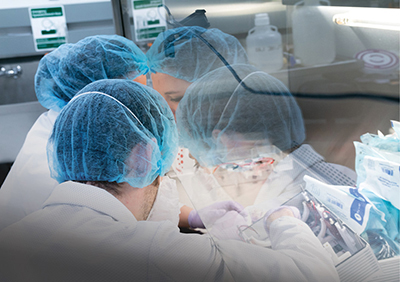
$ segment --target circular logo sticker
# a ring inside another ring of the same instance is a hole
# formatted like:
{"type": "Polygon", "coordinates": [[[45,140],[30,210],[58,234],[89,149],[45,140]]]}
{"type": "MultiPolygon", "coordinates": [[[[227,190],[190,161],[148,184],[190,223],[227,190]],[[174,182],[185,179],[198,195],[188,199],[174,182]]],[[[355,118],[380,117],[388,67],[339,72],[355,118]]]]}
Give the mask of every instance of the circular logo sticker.
{"type": "Polygon", "coordinates": [[[369,49],[360,52],[356,54],[355,58],[359,59],[364,61],[364,67],[369,69],[380,70],[384,70],[391,69],[399,65],[399,57],[395,55],[395,54],[385,50],[377,49],[369,49]]]}

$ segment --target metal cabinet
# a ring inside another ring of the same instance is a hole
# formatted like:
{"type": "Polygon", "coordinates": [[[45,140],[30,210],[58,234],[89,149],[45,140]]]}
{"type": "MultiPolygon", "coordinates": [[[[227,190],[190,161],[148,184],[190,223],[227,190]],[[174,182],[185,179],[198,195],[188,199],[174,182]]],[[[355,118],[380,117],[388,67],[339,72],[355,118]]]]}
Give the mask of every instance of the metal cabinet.
{"type": "Polygon", "coordinates": [[[45,52],[36,52],[31,27],[29,13],[29,7],[36,7],[60,5],[64,6],[68,32],[68,42],[74,43],[88,36],[99,34],[114,34],[114,28],[111,2],[107,0],[88,1],[75,1],[71,0],[59,1],[35,0],[33,1],[1,1],[0,6],[0,132],[0,162],[13,162],[24,141],[26,134],[38,116],[46,110],[37,101],[34,89],[34,77],[40,59],[45,52]]]}

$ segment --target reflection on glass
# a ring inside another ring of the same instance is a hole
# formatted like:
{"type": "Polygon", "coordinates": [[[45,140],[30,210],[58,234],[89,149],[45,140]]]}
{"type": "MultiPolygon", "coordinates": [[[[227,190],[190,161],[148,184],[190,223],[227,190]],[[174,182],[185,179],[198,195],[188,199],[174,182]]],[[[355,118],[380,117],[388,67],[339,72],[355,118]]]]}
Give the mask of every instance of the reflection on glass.
{"type": "Polygon", "coordinates": [[[309,151],[308,158],[317,154],[306,145],[301,146],[306,137],[301,112],[296,102],[285,86],[275,78],[248,65],[233,65],[234,70],[242,80],[240,84],[228,69],[224,67],[211,72],[195,82],[188,88],[184,97],[180,102],[176,117],[179,131],[181,145],[187,148],[201,166],[191,180],[183,183],[195,207],[202,207],[208,203],[220,200],[232,199],[246,206],[252,206],[256,203],[263,203],[261,208],[256,207],[249,209],[252,220],[267,210],[284,202],[301,190],[302,175],[318,163],[324,163],[322,156],[308,162],[296,152],[309,151]]]}

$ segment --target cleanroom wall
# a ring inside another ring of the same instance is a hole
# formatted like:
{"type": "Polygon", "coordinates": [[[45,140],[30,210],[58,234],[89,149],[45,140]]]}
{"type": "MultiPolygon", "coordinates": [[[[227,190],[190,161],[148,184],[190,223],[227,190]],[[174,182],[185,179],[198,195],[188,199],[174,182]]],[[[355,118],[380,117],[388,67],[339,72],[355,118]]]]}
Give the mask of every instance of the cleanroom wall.
{"type": "MultiPolygon", "coordinates": [[[[302,111],[306,128],[306,143],[310,144],[330,162],[341,164],[354,169],[355,152],[353,142],[358,140],[361,135],[368,132],[375,133],[379,130],[385,134],[389,133],[391,119],[399,120],[399,16],[398,2],[394,1],[321,1],[314,0],[302,1],[289,0],[277,1],[202,1],[194,3],[169,0],[164,0],[165,4],[169,9],[173,17],[179,22],[197,9],[204,9],[211,28],[217,28],[238,38],[250,56],[252,51],[248,43],[249,32],[255,25],[255,15],[261,13],[268,13],[270,24],[276,27],[281,36],[282,42],[281,67],[272,70],[266,66],[277,60],[276,56],[268,60],[266,55],[258,61],[256,66],[282,81],[295,97],[302,111]],[[367,21],[367,25],[360,26],[342,25],[333,22],[338,15],[349,15],[355,21],[367,21]],[[371,22],[377,25],[370,27],[367,17],[372,18],[371,22]],[[392,65],[385,65],[386,60],[393,60],[392,65]],[[372,57],[373,62],[367,61],[372,57]]],[[[134,39],[134,29],[132,16],[129,11],[129,1],[120,1],[130,17],[127,35],[134,39]]],[[[145,50],[149,42],[136,42],[145,50]]]]}
{"type": "MultiPolygon", "coordinates": [[[[268,13],[271,25],[275,25],[282,37],[282,68],[269,73],[282,81],[294,95],[299,94],[297,100],[302,110],[307,131],[307,141],[329,161],[342,164],[354,169],[354,149],[352,142],[364,133],[380,130],[384,133],[388,133],[390,119],[399,119],[398,95],[399,91],[399,77],[398,66],[391,70],[380,70],[372,71],[364,68],[365,62],[355,58],[356,54],[365,50],[385,50],[398,57],[399,45],[398,30],[388,30],[387,23],[376,28],[333,24],[334,15],[354,12],[363,13],[374,8],[378,9],[383,16],[386,11],[398,12],[398,1],[364,1],[361,8],[359,1],[342,1],[318,2],[318,9],[322,16],[331,26],[334,37],[334,47],[335,57],[332,62],[319,65],[304,66],[295,53],[296,46],[293,41],[293,24],[293,12],[300,7],[294,5],[299,1],[199,1],[195,3],[172,0],[164,0],[176,20],[181,20],[198,9],[205,9],[211,28],[217,28],[238,38],[245,48],[248,31],[254,27],[254,18],[257,13],[268,13]],[[324,94],[339,96],[329,99],[320,99],[324,94]],[[339,97],[344,94],[351,94],[354,98],[339,97]],[[383,100],[379,97],[390,97],[398,100],[383,100]],[[315,95],[304,99],[300,94],[315,95]]],[[[38,115],[44,111],[37,103],[33,87],[33,79],[39,59],[45,52],[34,51],[32,34],[27,9],[32,6],[48,5],[50,1],[36,0],[38,1],[18,1],[18,3],[2,3],[0,9],[0,35],[2,42],[0,49],[0,64],[8,71],[20,65],[23,71],[15,77],[4,75],[0,77],[1,86],[0,105],[1,127],[1,142],[0,162],[12,162],[23,142],[25,134],[38,115]]],[[[114,32],[111,1],[57,1],[65,6],[69,42],[75,42],[86,36],[103,33],[110,34],[114,32]]],[[[319,38],[305,42],[310,46],[318,44],[319,38]]],[[[121,1],[123,7],[127,9],[129,1],[121,1]]],[[[141,42],[136,43],[145,50],[147,46],[141,42]]],[[[127,37],[134,38],[132,29],[127,37]]],[[[133,28],[133,21],[130,16],[129,23],[133,28]]],[[[376,17],[375,22],[381,20],[376,17]]]]}
{"type": "MultiPolygon", "coordinates": [[[[14,161],[25,139],[27,133],[39,115],[46,110],[37,101],[34,89],[34,78],[39,61],[43,55],[51,50],[40,51],[35,50],[34,39],[30,19],[29,8],[63,6],[67,28],[67,42],[74,43],[88,36],[100,34],[113,34],[114,30],[111,4],[109,0],[65,1],[54,1],[37,0],[33,1],[0,1],[0,68],[0,124],[0,163],[6,163],[6,169],[14,161]]],[[[0,181],[2,175],[8,173],[5,171],[0,174],[0,181]]]]}

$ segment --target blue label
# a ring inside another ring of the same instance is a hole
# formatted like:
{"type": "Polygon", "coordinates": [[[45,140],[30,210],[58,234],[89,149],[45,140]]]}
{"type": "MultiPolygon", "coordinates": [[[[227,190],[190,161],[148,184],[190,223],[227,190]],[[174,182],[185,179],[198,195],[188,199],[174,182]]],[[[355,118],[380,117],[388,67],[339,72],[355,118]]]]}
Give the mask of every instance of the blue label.
{"type": "Polygon", "coordinates": [[[333,198],[328,197],[327,200],[328,202],[336,206],[341,209],[343,209],[343,204],[341,203],[337,200],[333,198]]]}
{"type": "Polygon", "coordinates": [[[381,168],[383,173],[385,173],[389,175],[389,176],[393,176],[393,170],[391,169],[385,168],[381,168]]]}
{"type": "Polygon", "coordinates": [[[363,222],[365,214],[366,206],[369,202],[359,193],[357,188],[350,188],[349,190],[350,194],[354,195],[356,198],[353,202],[350,208],[350,217],[355,220],[355,221],[361,225],[363,224],[363,222]]]}
{"type": "Polygon", "coordinates": [[[352,204],[350,210],[350,217],[355,220],[355,221],[361,225],[363,224],[363,222],[365,214],[365,210],[367,203],[359,200],[357,199],[355,199],[352,204]]]}
{"type": "Polygon", "coordinates": [[[382,177],[379,177],[378,180],[383,185],[390,188],[395,187],[399,187],[399,186],[396,182],[388,180],[382,177]]]}
{"type": "Polygon", "coordinates": [[[367,201],[363,196],[363,195],[359,193],[358,188],[349,188],[349,191],[351,195],[352,195],[360,201],[362,201],[367,202],[367,201]]]}
{"type": "Polygon", "coordinates": [[[382,172],[390,176],[393,176],[394,171],[392,166],[386,165],[388,164],[379,163],[379,164],[381,168],[382,172]]]}

